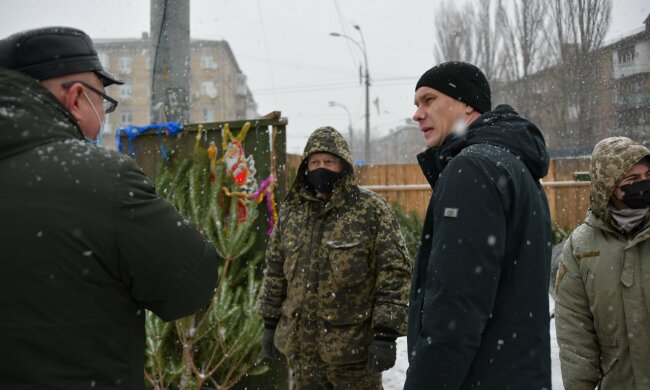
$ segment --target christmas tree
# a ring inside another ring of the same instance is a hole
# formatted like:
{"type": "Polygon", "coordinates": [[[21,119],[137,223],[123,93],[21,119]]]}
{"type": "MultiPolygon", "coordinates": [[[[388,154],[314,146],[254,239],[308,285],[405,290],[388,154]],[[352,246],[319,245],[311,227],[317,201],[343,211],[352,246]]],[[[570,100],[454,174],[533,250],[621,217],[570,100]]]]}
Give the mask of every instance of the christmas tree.
{"type": "Polygon", "coordinates": [[[220,389],[229,389],[244,376],[261,374],[268,369],[261,361],[260,342],[263,327],[261,317],[255,312],[261,281],[255,276],[255,269],[263,257],[261,252],[255,252],[254,246],[256,239],[255,222],[259,214],[259,204],[266,198],[271,227],[277,217],[273,196],[273,178],[269,177],[258,186],[253,156],[246,157],[241,144],[251,125],[246,123],[236,138],[224,125],[222,133],[221,158],[216,144],[212,141],[206,148],[201,125],[197,133],[193,154],[183,160],[172,154],[158,163],[156,185],[159,195],[167,199],[189,223],[194,224],[215,247],[219,256],[219,275],[214,296],[209,305],[191,316],[167,324],[149,311],[146,318],[147,341],[145,377],[153,389],[200,389],[205,383],[220,389]]]}

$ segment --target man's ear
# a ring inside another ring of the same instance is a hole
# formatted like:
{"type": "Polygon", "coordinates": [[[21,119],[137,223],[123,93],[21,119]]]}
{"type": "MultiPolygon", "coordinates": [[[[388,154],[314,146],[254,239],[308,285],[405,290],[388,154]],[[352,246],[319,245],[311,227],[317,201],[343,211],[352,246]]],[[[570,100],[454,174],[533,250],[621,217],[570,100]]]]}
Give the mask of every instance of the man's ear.
{"type": "Polygon", "coordinates": [[[475,110],[472,106],[471,106],[468,104],[466,104],[465,110],[465,114],[469,115],[470,114],[476,111],[475,110]]]}
{"type": "Polygon", "coordinates": [[[82,86],[79,84],[74,84],[66,90],[66,95],[64,100],[64,104],[69,112],[76,121],[79,122],[81,121],[83,116],[80,105],[82,97],[84,91],[82,86]]]}

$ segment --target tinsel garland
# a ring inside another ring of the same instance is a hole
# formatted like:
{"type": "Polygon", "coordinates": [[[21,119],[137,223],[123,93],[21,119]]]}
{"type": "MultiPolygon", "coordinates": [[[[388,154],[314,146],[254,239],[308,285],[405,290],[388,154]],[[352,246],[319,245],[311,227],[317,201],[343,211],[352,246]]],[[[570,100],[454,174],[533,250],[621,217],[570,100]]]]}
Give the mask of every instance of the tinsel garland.
{"type": "MultiPolygon", "coordinates": [[[[254,189],[253,193],[244,191],[230,192],[227,188],[223,188],[225,194],[230,197],[236,196],[243,200],[245,199],[260,204],[266,197],[266,204],[269,215],[267,234],[270,235],[278,219],[274,193],[275,183],[273,175],[269,175],[260,185],[248,186],[248,182],[242,182],[234,176],[232,178],[242,189],[250,191],[254,189]]],[[[123,145],[121,139],[122,134],[127,135],[128,154],[133,155],[132,145],[131,141],[146,131],[156,129],[160,142],[160,148],[163,159],[168,161],[169,155],[162,141],[163,129],[166,135],[171,136],[175,135],[183,130],[182,124],[175,122],[153,123],[146,126],[127,126],[118,128],[116,134],[117,145],[118,151],[123,152],[123,145]]],[[[210,168],[211,180],[214,180],[216,164],[223,163],[227,157],[226,150],[239,149],[243,156],[243,142],[251,127],[250,122],[246,122],[237,136],[232,133],[228,123],[224,124],[222,131],[222,148],[224,155],[217,161],[216,157],[217,153],[216,146],[212,141],[208,149],[208,154],[210,161],[210,168]]],[[[199,149],[199,144],[205,130],[203,125],[199,124],[197,131],[195,149],[199,149]]],[[[254,175],[256,171],[253,158],[242,159],[241,164],[250,164],[249,171],[254,175]]]]}

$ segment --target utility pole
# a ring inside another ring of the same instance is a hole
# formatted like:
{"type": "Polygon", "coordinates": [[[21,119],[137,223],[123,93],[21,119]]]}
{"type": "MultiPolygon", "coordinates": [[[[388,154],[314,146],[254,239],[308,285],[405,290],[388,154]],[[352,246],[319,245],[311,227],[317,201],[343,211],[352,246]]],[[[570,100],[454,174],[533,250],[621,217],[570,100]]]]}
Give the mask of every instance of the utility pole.
{"type": "Polygon", "coordinates": [[[353,133],[352,118],[349,109],[344,104],[337,102],[333,101],[329,101],[329,107],[333,107],[337,106],[343,108],[347,114],[348,118],[349,143],[349,146],[352,154],[355,155],[352,151],[354,144],[353,133]]]}
{"type": "Polygon", "coordinates": [[[368,164],[370,160],[370,113],[369,104],[370,106],[369,94],[370,80],[366,47],[365,40],[359,26],[357,25],[352,26],[358,31],[361,37],[361,43],[347,35],[335,32],[331,32],[330,35],[336,37],[342,37],[354,43],[359,48],[363,55],[364,59],[365,72],[364,76],[365,80],[365,126],[364,159],[366,164],[368,164]]]}
{"type": "Polygon", "coordinates": [[[151,51],[152,77],[151,116],[153,122],[164,113],[165,120],[187,123],[189,118],[189,83],[190,61],[189,0],[150,0],[151,12],[151,51]]]}
{"type": "Polygon", "coordinates": [[[370,78],[369,74],[367,54],[366,46],[364,37],[360,28],[358,25],[352,26],[358,31],[361,37],[362,47],[362,51],[364,56],[365,68],[365,153],[364,157],[366,164],[370,164],[370,155],[371,157],[370,148],[370,118],[369,103],[370,105],[369,96],[370,78]]]}

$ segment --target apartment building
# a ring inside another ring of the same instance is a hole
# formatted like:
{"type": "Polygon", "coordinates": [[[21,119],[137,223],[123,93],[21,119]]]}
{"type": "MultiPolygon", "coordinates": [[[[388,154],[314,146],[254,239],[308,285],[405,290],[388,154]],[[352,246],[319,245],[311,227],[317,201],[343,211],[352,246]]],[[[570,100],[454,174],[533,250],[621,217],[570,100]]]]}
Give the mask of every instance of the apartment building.
{"type": "MultiPolygon", "coordinates": [[[[256,104],[246,81],[246,77],[240,68],[228,43],[221,40],[192,40],[190,44],[190,60],[188,72],[190,80],[190,102],[189,121],[193,123],[244,119],[257,117],[256,104]]],[[[126,83],[121,86],[110,86],[107,93],[120,101],[116,111],[107,116],[104,143],[107,147],[114,147],[115,130],[120,127],[130,125],[141,126],[160,121],[162,117],[152,117],[151,102],[152,62],[149,34],[144,33],[140,39],[94,39],[100,60],[105,67],[126,83]]]]}
{"type": "Polygon", "coordinates": [[[650,15],[645,20],[645,26],[644,30],[620,40],[605,48],[610,52],[613,68],[613,86],[611,95],[614,117],[614,127],[621,134],[650,145],[650,15]]]}
{"type": "Polygon", "coordinates": [[[638,31],[604,46],[590,54],[588,63],[593,76],[590,85],[581,85],[562,73],[575,70],[554,66],[541,70],[527,79],[493,85],[493,103],[510,103],[539,126],[545,137],[547,146],[552,157],[589,156],[594,146],[601,139],[612,136],[626,136],[650,146],[650,14],[638,31]],[[562,83],[571,82],[571,88],[563,88],[562,83]],[[584,99],[580,107],[580,98],[584,99]],[[580,109],[586,111],[580,115],[580,109]]]}

